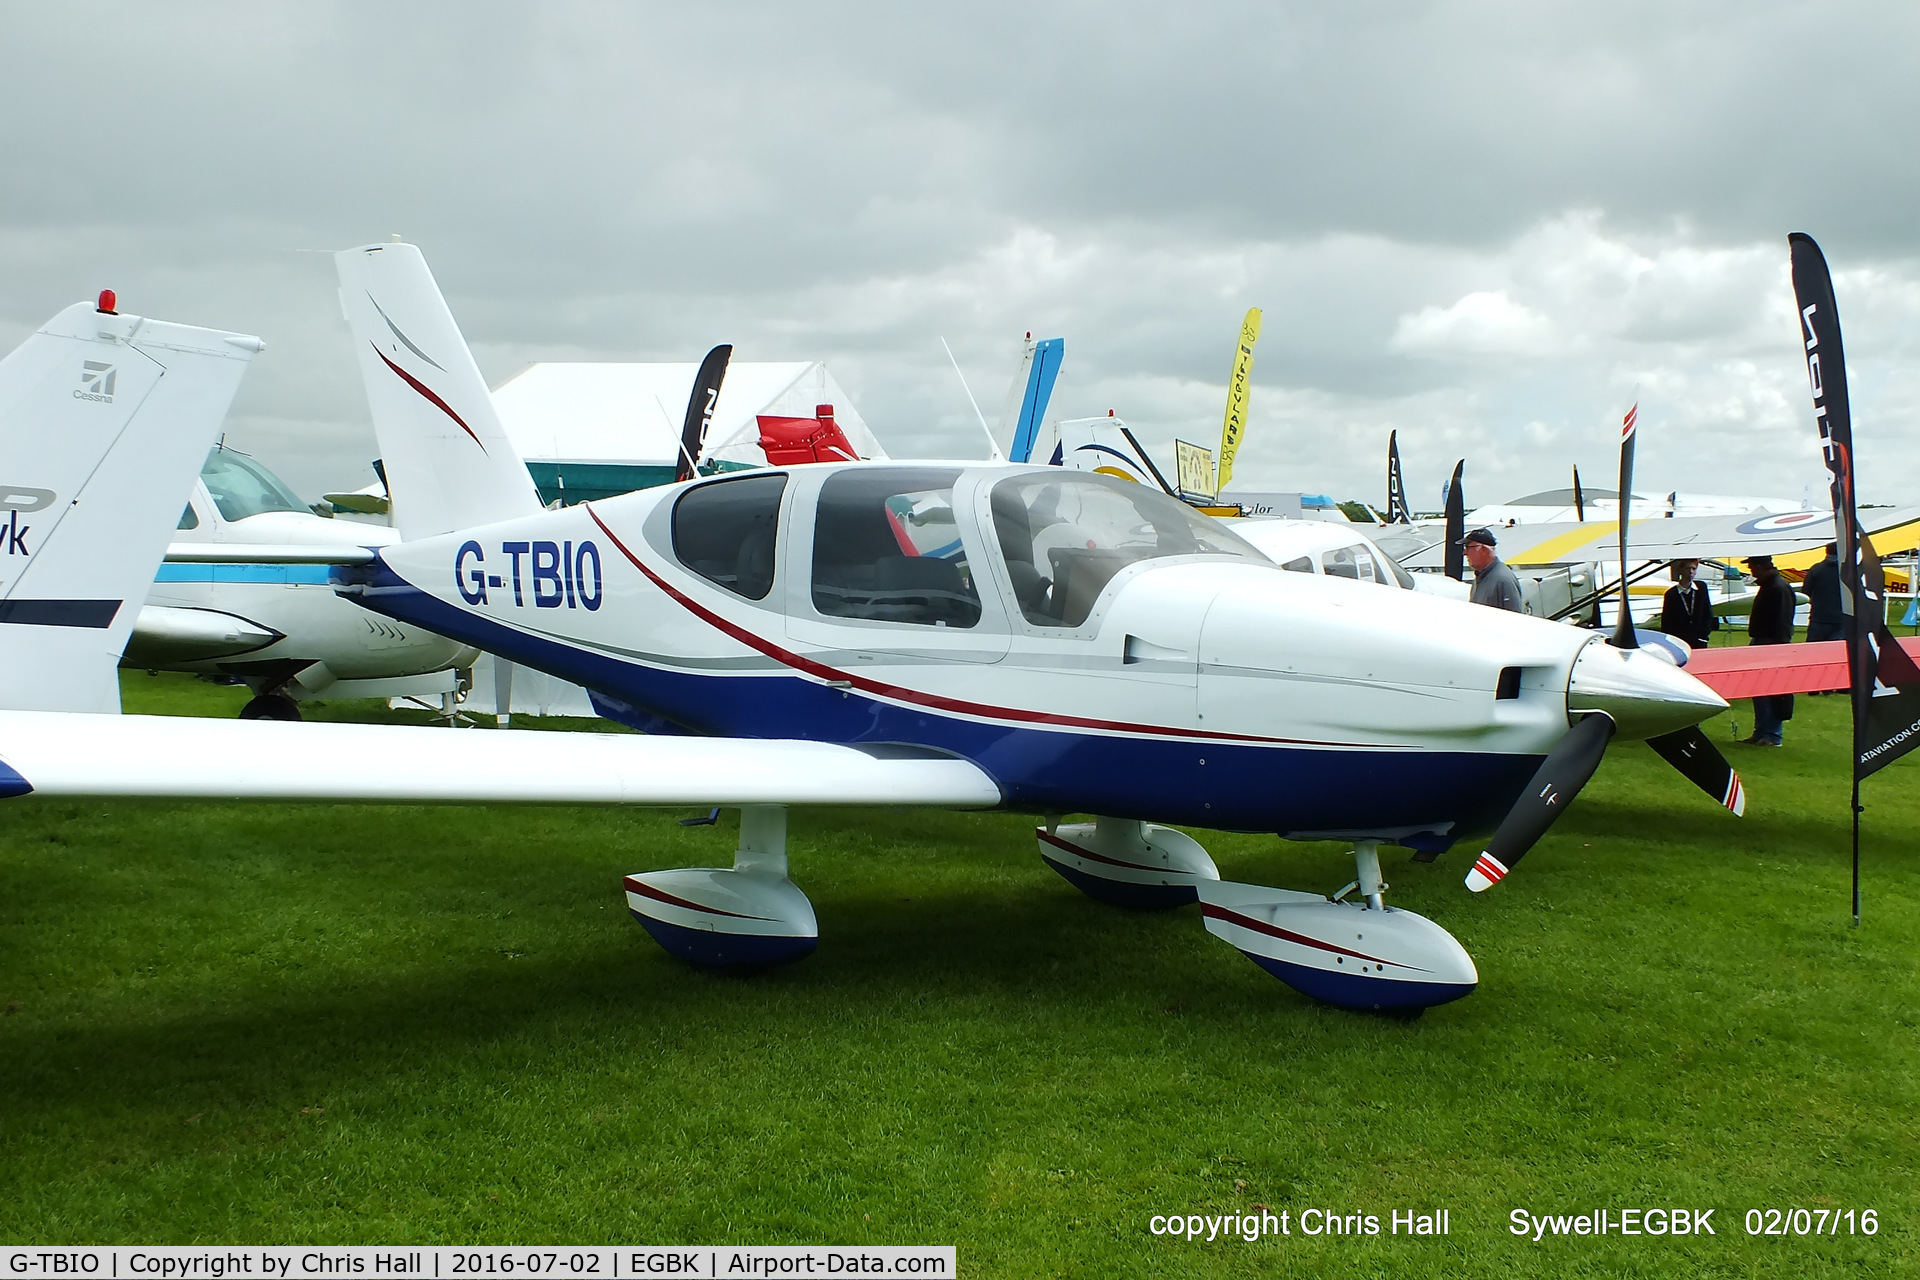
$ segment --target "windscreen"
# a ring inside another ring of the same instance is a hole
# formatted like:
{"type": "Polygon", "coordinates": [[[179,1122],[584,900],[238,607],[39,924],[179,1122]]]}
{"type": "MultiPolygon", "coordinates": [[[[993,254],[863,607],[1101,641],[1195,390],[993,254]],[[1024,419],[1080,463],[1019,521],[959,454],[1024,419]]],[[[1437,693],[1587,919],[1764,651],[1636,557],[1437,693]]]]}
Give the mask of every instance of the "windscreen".
{"type": "Polygon", "coordinates": [[[1225,555],[1265,562],[1265,557],[1218,522],[1165,494],[1138,484],[1094,473],[1063,471],[1027,473],[1002,480],[993,490],[991,503],[996,533],[1023,616],[1036,625],[1074,627],[1084,624],[1104,586],[1125,566],[1144,560],[1191,555],[1225,555]]]}
{"type": "Polygon", "coordinates": [[[264,513],[286,511],[312,514],[310,508],[266,468],[251,458],[230,449],[216,448],[208,456],[201,475],[222,520],[233,522],[264,513]]]}

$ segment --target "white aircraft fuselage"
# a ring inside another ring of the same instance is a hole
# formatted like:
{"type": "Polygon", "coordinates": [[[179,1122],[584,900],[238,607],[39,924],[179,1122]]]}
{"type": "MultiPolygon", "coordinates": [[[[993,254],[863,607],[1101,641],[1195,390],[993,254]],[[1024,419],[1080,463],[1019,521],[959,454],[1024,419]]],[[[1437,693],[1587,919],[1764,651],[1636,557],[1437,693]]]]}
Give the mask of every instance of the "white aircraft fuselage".
{"type": "Polygon", "coordinates": [[[1007,807],[1032,812],[1076,812],[1304,837],[1378,838],[1432,851],[1496,822],[1569,726],[1570,684],[1577,710],[1606,708],[1629,738],[1690,725],[1722,704],[1702,686],[1650,656],[1607,649],[1592,633],[1427,595],[1283,571],[1216,524],[1161,495],[1096,476],[1006,465],[865,463],[760,472],[676,485],[384,548],[372,565],[335,570],[335,581],[364,606],[589,687],[606,714],[653,731],[923,749],[972,761],[999,783],[1007,807]],[[728,563],[724,541],[729,501],[757,528],[728,563]],[[758,508],[710,491],[758,480],[758,508]],[[1114,494],[1130,488],[1146,507],[1119,508],[1114,494]]]}
{"type": "Polygon", "coordinates": [[[416,627],[399,625],[357,607],[333,591],[327,564],[289,562],[275,557],[308,548],[318,553],[390,544],[399,538],[391,526],[323,518],[308,510],[256,461],[230,450],[215,449],[193,487],[181,523],[140,614],[123,661],[126,666],[239,676],[259,690],[274,689],[296,695],[372,696],[407,678],[446,672],[474,662],[472,648],[416,627]],[[196,561],[189,557],[251,550],[263,553],[258,560],[196,561]],[[365,687],[340,682],[380,682],[365,687]]]}

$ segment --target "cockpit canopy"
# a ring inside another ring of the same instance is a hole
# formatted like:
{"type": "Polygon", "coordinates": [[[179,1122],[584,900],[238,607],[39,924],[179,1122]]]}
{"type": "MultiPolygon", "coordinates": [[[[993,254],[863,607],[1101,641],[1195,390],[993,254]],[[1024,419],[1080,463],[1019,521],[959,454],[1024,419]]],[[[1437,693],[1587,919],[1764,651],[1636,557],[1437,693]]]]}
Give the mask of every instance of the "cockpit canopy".
{"type": "Polygon", "coordinates": [[[793,608],[803,599],[822,617],[962,629],[977,627],[984,614],[982,592],[994,590],[979,561],[997,549],[1016,597],[1006,603],[1034,626],[1074,629],[1085,624],[1105,586],[1129,564],[1172,557],[1225,555],[1265,562],[1266,556],[1212,519],[1157,490],[1111,477],[1055,468],[1008,473],[960,466],[864,465],[835,469],[821,476],[813,493],[813,540],[797,557],[779,548],[780,514],[790,491],[806,502],[811,478],[780,472],[735,476],[689,487],[672,504],[671,537],[675,555],[686,568],[748,600],[767,600],[781,570],[806,574],[803,584],[780,588],[793,608]],[[975,506],[982,486],[990,486],[990,523],[980,528],[975,506]]]}
{"type": "Polygon", "coordinates": [[[993,528],[1023,616],[1035,626],[1077,627],[1084,624],[1105,585],[1126,566],[1145,560],[1192,555],[1224,555],[1264,560],[1261,554],[1222,525],[1176,499],[1138,484],[1095,473],[1071,471],[1026,472],[998,481],[990,495],[993,528]]]}
{"type": "Polygon", "coordinates": [[[227,448],[216,448],[209,454],[200,475],[223,521],[232,522],[271,512],[293,512],[311,514],[311,509],[265,467],[246,455],[227,448]]]}

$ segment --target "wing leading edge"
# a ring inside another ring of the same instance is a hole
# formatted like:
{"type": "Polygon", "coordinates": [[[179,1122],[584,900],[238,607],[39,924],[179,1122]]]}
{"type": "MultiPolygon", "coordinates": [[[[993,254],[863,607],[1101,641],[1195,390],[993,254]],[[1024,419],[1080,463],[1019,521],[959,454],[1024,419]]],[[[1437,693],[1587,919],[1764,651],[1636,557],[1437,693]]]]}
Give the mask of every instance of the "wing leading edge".
{"type": "Polygon", "coordinates": [[[0,797],[21,795],[433,803],[627,804],[643,806],[857,804],[973,809],[997,806],[1002,794],[990,775],[966,760],[792,740],[718,739],[582,733],[451,731],[442,728],[0,711],[0,797]]]}

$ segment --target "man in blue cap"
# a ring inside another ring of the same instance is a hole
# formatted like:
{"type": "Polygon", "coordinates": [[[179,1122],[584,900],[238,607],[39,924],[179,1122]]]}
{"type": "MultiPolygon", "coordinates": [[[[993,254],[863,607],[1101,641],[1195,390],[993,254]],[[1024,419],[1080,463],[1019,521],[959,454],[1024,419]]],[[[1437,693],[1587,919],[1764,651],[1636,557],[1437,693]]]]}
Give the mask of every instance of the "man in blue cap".
{"type": "Polygon", "coordinates": [[[1519,612],[1524,612],[1520,586],[1514,572],[1495,554],[1496,538],[1487,528],[1478,528],[1466,534],[1461,541],[1464,557],[1475,574],[1471,598],[1474,603],[1519,612]]]}

